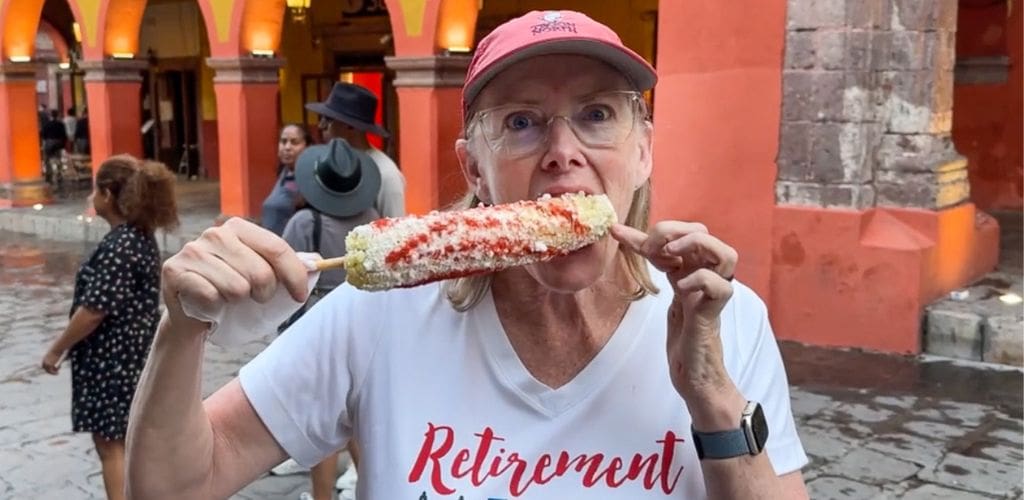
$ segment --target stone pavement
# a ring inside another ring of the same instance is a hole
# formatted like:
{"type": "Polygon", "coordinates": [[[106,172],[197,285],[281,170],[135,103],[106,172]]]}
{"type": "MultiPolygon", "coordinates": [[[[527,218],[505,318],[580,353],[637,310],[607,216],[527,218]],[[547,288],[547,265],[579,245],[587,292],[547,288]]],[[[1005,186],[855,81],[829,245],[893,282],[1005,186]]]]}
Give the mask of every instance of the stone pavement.
{"type": "Polygon", "coordinates": [[[803,470],[813,499],[950,499],[1021,498],[1024,475],[1024,426],[1021,407],[1022,373],[1018,369],[932,357],[914,358],[810,348],[787,343],[782,346],[792,389],[793,408],[803,443],[813,462],[803,470]]]}
{"type": "MultiPolygon", "coordinates": [[[[835,499],[1021,499],[1024,468],[1024,429],[1022,425],[1022,374],[1019,370],[959,363],[933,358],[915,359],[783,345],[791,382],[794,410],[804,445],[812,459],[805,472],[813,499],[835,499]]],[[[89,247],[86,243],[56,243],[0,231],[0,499],[43,498],[74,499],[103,498],[103,489],[98,460],[87,435],[69,433],[70,379],[67,366],[55,377],[43,374],[37,365],[47,345],[65,325],[74,272],[89,247]]],[[[209,392],[226,381],[263,346],[256,345],[231,351],[208,346],[203,387],[209,392]]],[[[280,477],[264,476],[235,496],[240,499],[294,499],[307,485],[306,475],[280,477]]]]}

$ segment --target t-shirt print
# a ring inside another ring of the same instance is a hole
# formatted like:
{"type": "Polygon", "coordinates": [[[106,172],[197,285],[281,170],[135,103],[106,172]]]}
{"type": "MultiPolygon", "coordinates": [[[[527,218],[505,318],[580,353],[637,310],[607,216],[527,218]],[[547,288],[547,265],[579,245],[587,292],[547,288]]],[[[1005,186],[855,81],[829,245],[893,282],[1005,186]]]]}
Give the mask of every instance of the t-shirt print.
{"type": "Polygon", "coordinates": [[[618,488],[628,483],[638,485],[645,490],[670,494],[676,490],[683,468],[681,461],[676,459],[677,446],[685,441],[670,429],[659,439],[652,440],[648,449],[622,456],[607,454],[600,452],[578,452],[567,450],[549,451],[530,456],[515,451],[515,443],[510,442],[489,426],[480,431],[460,435],[450,426],[431,423],[427,427],[424,438],[408,478],[410,484],[429,484],[427,491],[446,496],[459,493],[452,485],[453,480],[468,479],[474,488],[485,487],[491,482],[507,483],[509,497],[527,496],[530,491],[542,490],[543,486],[557,480],[582,489],[599,487],[618,488]]]}

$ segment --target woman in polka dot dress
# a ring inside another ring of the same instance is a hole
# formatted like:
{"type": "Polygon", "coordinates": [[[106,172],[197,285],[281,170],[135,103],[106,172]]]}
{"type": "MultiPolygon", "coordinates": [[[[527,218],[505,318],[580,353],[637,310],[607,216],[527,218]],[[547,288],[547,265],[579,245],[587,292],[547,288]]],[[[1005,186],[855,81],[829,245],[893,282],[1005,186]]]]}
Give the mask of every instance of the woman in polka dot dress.
{"type": "Polygon", "coordinates": [[[163,164],[151,162],[142,162],[129,155],[110,157],[100,166],[90,198],[97,215],[108,221],[111,229],[78,271],[69,324],[44,355],[42,366],[46,372],[56,375],[65,356],[72,361],[72,416],[73,432],[91,432],[102,466],[108,499],[124,498],[124,442],[133,395],[159,321],[160,255],[154,235],[155,228],[174,228],[178,223],[175,196],[175,178],[163,164]]]}

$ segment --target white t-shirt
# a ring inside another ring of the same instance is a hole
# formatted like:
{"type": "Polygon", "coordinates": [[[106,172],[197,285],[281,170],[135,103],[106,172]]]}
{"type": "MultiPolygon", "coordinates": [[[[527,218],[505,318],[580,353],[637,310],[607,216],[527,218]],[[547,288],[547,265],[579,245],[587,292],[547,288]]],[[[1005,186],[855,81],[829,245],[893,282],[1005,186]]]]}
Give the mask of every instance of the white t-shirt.
{"type": "MultiPolygon", "coordinates": [[[[606,346],[570,383],[553,390],[533,378],[518,358],[503,331],[490,295],[469,312],[459,313],[449,305],[439,284],[376,293],[360,292],[345,283],[323,299],[239,372],[241,384],[257,413],[283,448],[302,465],[311,466],[356,437],[362,451],[358,495],[364,499],[572,499],[705,498],[705,488],[690,434],[690,418],[685,404],[670,382],[665,352],[666,312],[673,294],[663,274],[651,269],[661,293],[633,303],[606,346]]],[[[750,289],[739,283],[721,318],[726,368],[745,397],[762,403],[770,429],[766,451],[778,475],[794,471],[808,463],[793,422],[786,376],[762,301],[750,289]]]]}
{"type": "Polygon", "coordinates": [[[376,163],[381,175],[381,185],[376,202],[375,207],[382,217],[400,217],[405,215],[405,201],[404,197],[405,187],[405,178],[394,161],[379,149],[371,148],[363,151],[376,163]]]}

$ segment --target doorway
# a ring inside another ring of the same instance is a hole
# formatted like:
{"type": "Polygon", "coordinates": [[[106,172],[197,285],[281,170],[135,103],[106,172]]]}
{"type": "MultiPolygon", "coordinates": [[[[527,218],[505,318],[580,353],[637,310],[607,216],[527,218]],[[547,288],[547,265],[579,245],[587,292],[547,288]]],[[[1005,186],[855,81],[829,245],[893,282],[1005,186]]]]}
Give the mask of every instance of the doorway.
{"type": "Polygon", "coordinates": [[[163,163],[180,176],[189,179],[195,179],[206,176],[200,165],[198,118],[198,78],[197,71],[190,69],[169,69],[151,74],[152,84],[148,86],[152,91],[143,116],[143,133],[146,155],[163,163]]]}

